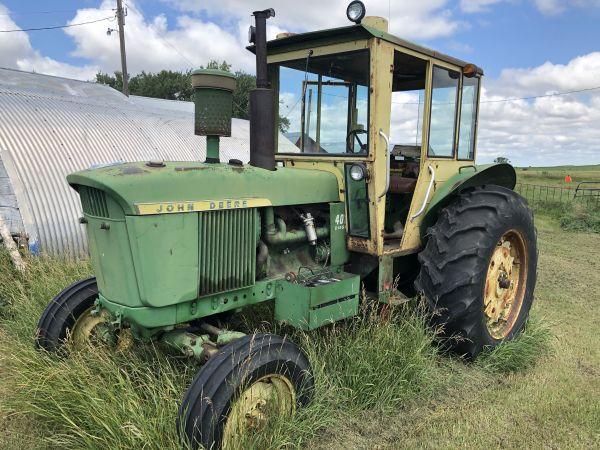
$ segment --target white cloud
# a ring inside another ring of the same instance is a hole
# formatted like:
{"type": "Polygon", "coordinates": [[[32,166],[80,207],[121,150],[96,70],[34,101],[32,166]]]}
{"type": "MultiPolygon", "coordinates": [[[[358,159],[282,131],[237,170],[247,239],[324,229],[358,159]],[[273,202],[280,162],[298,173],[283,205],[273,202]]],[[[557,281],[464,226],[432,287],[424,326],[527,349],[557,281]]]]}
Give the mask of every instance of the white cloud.
{"type": "MultiPolygon", "coordinates": [[[[349,2],[345,0],[333,0],[326,2],[326,11],[322,0],[280,0],[276,2],[264,0],[222,0],[218,2],[201,0],[162,0],[166,3],[188,13],[204,12],[220,21],[241,22],[247,26],[251,24],[251,11],[274,7],[277,16],[269,21],[272,25],[291,31],[304,31],[349,25],[345,12],[349,2]]],[[[365,2],[368,15],[387,17],[391,16],[390,31],[410,39],[426,39],[452,35],[459,25],[459,21],[453,17],[450,10],[451,4],[450,0],[407,0],[403,1],[371,0],[365,2]]]]}
{"type": "Polygon", "coordinates": [[[537,7],[543,14],[552,15],[558,14],[562,12],[566,7],[565,1],[557,0],[534,0],[534,2],[537,7]]]}
{"type": "MultiPolygon", "coordinates": [[[[534,4],[534,5],[543,15],[557,15],[572,7],[589,8],[600,7],[600,0],[525,0],[534,4]]],[[[460,0],[460,7],[463,12],[470,13],[480,13],[490,11],[492,5],[504,2],[518,3],[524,0],[460,0]]]]}
{"type": "MultiPolygon", "coordinates": [[[[21,32],[15,32],[13,33],[4,33],[0,34],[0,66],[28,71],[33,71],[53,75],[87,80],[93,78],[97,70],[96,66],[90,65],[80,67],[60,62],[48,57],[41,55],[39,51],[35,50],[32,46],[27,33],[21,32]]],[[[12,20],[10,16],[10,12],[4,5],[0,4],[0,29],[4,30],[19,29],[19,25],[12,20]]]]}
{"type": "Polygon", "coordinates": [[[538,67],[519,69],[504,69],[498,80],[494,80],[490,83],[496,93],[509,96],[541,95],[555,91],[566,91],[584,89],[595,86],[600,85],[598,74],[600,74],[600,52],[594,52],[586,55],[579,56],[573,59],[566,64],[557,64],[546,62],[538,67]]]}
{"type": "Polygon", "coordinates": [[[563,97],[550,97],[528,102],[522,101],[518,102],[482,104],[481,108],[478,153],[479,161],[489,161],[498,156],[506,156],[514,163],[520,165],[592,164],[600,163],[600,130],[596,125],[600,120],[600,108],[589,101],[563,97]]]}
{"type": "Polygon", "coordinates": [[[490,6],[497,3],[504,1],[505,0],[460,0],[460,6],[463,11],[467,13],[477,13],[484,12],[488,11],[490,6]]]}
{"type": "MultiPolygon", "coordinates": [[[[235,68],[252,69],[252,55],[244,49],[244,45],[237,30],[230,32],[213,22],[200,20],[187,15],[182,15],[177,18],[175,24],[168,24],[167,19],[163,14],[150,18],[144,17],[142,9],[130,0],[125,26],[126,45],[128,68],[129,74],[143,71],[158,71],[166,68],[173,70],[187,69],[204,64],[214,59],[220,61],[225,60],[233,64],[235,68]]],[[[107,22],[101,22],[90,26],[69,28],[64,31],[72,37],[76,45],[75,56],[92,59],[97,62],[104,71],[111,72],[120,69],[120,54],[117,33],[106,36],[107,22]]],[[[106,16],[106,9],[113,6],[112,0],[104,0],[98,8],[80,9],[70,23],[74,23],[94,20],[106,16]]],[[[109,23],[111,27],[116,28],[116,23],[109,23]]]]}
{"type": "Polygon", "coordinates": [[[532,100],[522,100],[506,102],[494,102],[503,98],[519,96],[538,96],[591,88],[599,86],[597,75],[600,71],[600,51],[575,58],[565,65],[547,62],[537,67],[526,69],[505,69],[497,80],[486,80],[482,99],[478,148],[480,159],[488,161],[497,156],[508,156],[514,163],[523,165],[582,164],[600,163],[600,89],[577,94],[543,97],[532,100]]]}

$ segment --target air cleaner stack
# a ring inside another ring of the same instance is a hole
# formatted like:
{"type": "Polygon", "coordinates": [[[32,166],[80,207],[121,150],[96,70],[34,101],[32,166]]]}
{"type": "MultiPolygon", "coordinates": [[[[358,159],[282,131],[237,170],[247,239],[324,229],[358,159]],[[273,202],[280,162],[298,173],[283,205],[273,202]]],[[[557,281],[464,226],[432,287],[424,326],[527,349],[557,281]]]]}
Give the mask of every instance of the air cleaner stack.
{"type": "Polygon", "coordinates": [[[194,91],[195,117],[195,135],[207,136],[206,157],[206,163],[219,163],[219,137],[231,137],[231,121],[233,109],[233,91],[235,90],[236,82],[234,75],[224,71],[211,69],[197,69],[192,72],[192,87],[194,91]]]}

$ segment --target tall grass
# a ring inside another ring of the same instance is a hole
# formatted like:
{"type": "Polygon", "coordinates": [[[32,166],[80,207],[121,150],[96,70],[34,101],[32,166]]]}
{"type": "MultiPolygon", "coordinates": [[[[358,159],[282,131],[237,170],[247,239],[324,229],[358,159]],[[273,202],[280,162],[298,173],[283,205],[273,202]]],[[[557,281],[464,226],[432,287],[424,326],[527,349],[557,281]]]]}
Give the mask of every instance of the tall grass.
{"type": "MultiPolygon", "coordinates": [[[[184,392],[198,367],[193,363],[164,355],[150,346],[137,345],[122,354],[103,348],[75,353],[65,360],[33,349],[33,341],[37,320],[50,298],[73,281],[87,276],[91,272],[87,263],[52,259],[46,257],[29,259],[29,270],[24,275],[14,272],[6,255],[0,251],[0,375],[3,388],[0,392],[0,413],[34,422],[41,435],[39,440],[52,447],[65,448],[175,449],[180,447],[175,425],[177,410],[184,392]]],[[[308,333],[270,324],[271,311],[263,305],[254,310],[249,309],[240,326],[248,332],[260,328],[286,335],[304,348],[312,364],[316,382],[314,400],[289,420],[277,418],[260,433],[244,437],[239,444],[240,448],[258,448],[305,447],[320,434],[346,420],[358,417],[366,411],[379,415],[390,414],[412,399],[423,398],[447,386],[448,364],[441,364],[434,343],[434,334],[417,308],[407,304],[381,315],[378,306],[364,302],[360,316],[308,333]]],[[[495,360],[498,366],[515,364],[521,351],[517,347],[510,355],[505,348],[494,356],[488,356],[488,367],[495,360]]],[[[535,361],[533,352],[524,352],[524,360],[535,361]]],[[[535,333],[529,337],[534,341],[539,338],[535,333]]]]}
{"type": "Polygon", "coordinates": [[[29,259],[29,270],[22,275],[13,271],[5,254],[0,252],[0,295],[3,301],[0,329],[0,372],[6,393],[1,403],[5,414],[34,418],[44,431],[44,442],[54,448],[132,448],[179,448],[175,425],[175,417],[182,394],[196,368],[164,356],[150,346],[119,353],[106,349],[91,349],[85,352],[72,352],[68,358],[61,358],[35,349],[33,344],[37,320],[48,302],[55,294],[74,281],[90,275],[88,263],[42,257],[29,259]]]}
{"type": "Polygon", "coordinates": [[[490,350],[486,350],[477,357],[475,364],[488,372],[507,373],[522,371],[534,365],[538,358],[546,354],[550,351],[550,339],[551,337],[550,328],[535,317],[531,317],[526,325],[526,330],[518,339],[506,342],[495,348],[490,350]]]}

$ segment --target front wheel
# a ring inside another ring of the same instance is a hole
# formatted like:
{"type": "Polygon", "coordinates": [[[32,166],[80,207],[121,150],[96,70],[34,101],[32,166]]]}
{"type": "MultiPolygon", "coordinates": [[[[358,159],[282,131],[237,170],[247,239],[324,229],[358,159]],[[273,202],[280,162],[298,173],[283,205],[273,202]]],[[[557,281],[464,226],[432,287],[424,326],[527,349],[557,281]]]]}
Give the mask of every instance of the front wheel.
{"type": "Polygon", "coordinates": [[[36,347],[52,352],[60,352],[70,345],[81,349],[98,338],[112,338],[108,329],[105,316],[92,313],[95,301],[98,297],[98,289],[95,276],[75,282],[57,295],[47,306],[39,320],[37,328],[36,347]]]}
{"type": "Polygon", "coordinates": [[[423,292],[434,324],[440,326],[442,336],[452,351],[474,358],[484,347],[493,347],[513,338],[523,329],[532,303],[536,280],[537,244],[533,216],[524,199],[513,191],[499,186],[484,186],[461,193],[455,201],[441,211],[438,221],[428,232],[427,244],[419,256],[421,269],[416,286],[423,292]]]}
{"type": "Polygon", "coordinates": [[[207,449],[238,448],[239,441],[245,434],[259,432],[271,420],[278,417],[290,417],[297,407],[307,404],[311,398],[313,387],[313,380],[308,359],[302,350],[290,341],[272,334],[256,334],[243,337],[225,346],[201,368],[186,393],[179,411],[177,425],[184,441],[196,449],[202,446],[207,449]]]}

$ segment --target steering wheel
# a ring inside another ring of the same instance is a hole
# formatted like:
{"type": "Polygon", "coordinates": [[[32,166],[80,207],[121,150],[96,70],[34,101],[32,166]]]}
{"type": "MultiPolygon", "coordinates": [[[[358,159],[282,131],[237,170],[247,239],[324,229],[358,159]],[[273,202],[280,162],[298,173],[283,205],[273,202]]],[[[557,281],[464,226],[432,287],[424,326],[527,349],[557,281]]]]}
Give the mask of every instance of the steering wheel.
{"type": "Polygon", "coordinates": [[[361,140],[358,135],[361,134],[368,134],[368,131],[363,129],[353,129],[348,133],[346,141],[347,145],[347,153],[356,153],[354,150],[354,138],[359,144],[360,148],[360,152],[367,152],[367,144],[363,144],[361,140]]]}

